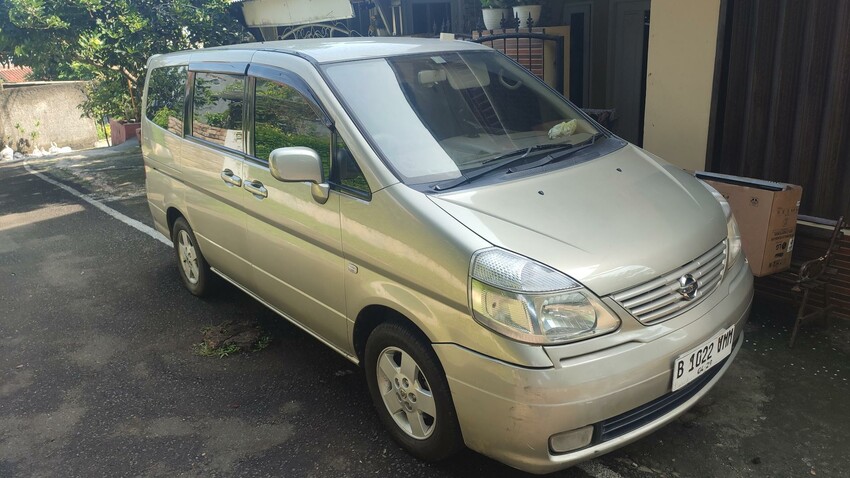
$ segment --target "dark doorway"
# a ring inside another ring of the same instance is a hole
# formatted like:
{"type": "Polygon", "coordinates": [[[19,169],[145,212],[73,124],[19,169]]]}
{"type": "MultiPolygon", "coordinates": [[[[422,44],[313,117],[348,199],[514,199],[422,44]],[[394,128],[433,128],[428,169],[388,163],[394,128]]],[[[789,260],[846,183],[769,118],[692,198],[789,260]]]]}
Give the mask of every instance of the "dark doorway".
{"type": "Polygon", "coordinates": [[[579,107],[584,107],[584,94],[585,90],[584,79],[585,49],[585,29],[586,15],[583,13],[574,13],[570,15],[570,44],[569,89],[569,99],[579,107]]]}
{"type": "Polygon", "coordinates": [[[562,24],[570,26],[569,41],[569,85],[566,93],[571,101],[579,107],[586,108],[591,107],[591,92],[593,85],[591,81],[592,59],[592,41],[591,34],[593,22],[593,13],[594,3],[590,0],[583,0],[576,2],[571,2],[564,5],[562,15],[562,24]]]}
{"type": "Polygon", "coordinates": [[[640,141],[638,145],[642,146],[644,131],[645,108],[646,100],[646,88],[648,52],[648,46],[650,27],[650,11],[648,10],[644,12],[644,26],[643,49],[641,80],[641,91],[639,117],[639,135],[640,141]]]}
{"type": "Polygon", "coordinates": [[[614,133],[635,144],[642,145],[642,121],[645,102],[645,87],[648,35],[648,22],[650,7],[650,0],[625,0],[612,4],[611,18],[608,78],[608,102],[616,111],[616,120],[613,126],[614,133]]]}
{"type": "Polygon", "coordinates": [[[446,24],[451,28],[451,4],[448,2],[438,2],[436,3],[414,3],[412,6],[413,29],[412,34],[427,34],[438,35],[446,24]]]}

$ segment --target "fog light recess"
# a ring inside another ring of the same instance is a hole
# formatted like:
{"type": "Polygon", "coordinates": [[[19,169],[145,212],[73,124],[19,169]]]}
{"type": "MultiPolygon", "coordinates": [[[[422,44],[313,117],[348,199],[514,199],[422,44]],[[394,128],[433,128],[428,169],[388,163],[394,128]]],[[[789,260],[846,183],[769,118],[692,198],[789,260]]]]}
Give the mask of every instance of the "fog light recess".
{"type": "Polygon", "coordinates": [[[582,428],[561,433],[551,436],[549,440],[549,444],[550,448],[553,453],[564,453],[585,447],[590,444],[593,434],[594,427],[591,425],[582,428]]]}

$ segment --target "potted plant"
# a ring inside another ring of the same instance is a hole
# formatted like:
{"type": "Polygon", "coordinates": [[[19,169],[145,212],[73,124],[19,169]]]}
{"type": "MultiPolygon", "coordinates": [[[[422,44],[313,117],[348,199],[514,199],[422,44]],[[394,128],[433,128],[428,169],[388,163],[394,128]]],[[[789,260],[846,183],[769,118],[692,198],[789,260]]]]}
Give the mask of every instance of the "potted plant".
{"type": "Polygon", "coordinates": [[[528,27],[528,20],[530,16],[534,26],[538,26],[540,18],[541,9],[541,5],[539,4],[539,0],[517,0],[516,3],[513,7],[513,13],[515,17],[519,19],[520,25],[523,28],[528,27]]]}
{"type": "Polygon", "coordinates": [[[512,12],[509,6],[509,0],[480,0],[481,2],[484,25],[487,30],[495,30],[501,28],[501,19],[510,19],[512,16],[512,12]]]}

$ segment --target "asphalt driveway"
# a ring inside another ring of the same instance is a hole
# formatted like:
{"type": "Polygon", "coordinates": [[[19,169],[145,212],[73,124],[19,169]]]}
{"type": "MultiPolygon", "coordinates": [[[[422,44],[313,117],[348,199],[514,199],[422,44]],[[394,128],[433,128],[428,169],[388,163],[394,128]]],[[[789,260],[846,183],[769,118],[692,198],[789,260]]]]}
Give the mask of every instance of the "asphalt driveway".
{"type": "MultiPolygon", "coordinates": [[[[0,163],[0,476],[323,476],[488,477],[525,475],[470,451],[438,465],[420,463],[399,449],[384,433],[372,409],[361,370],[231,286],[222,287],[216,297],[198,300],[182,288],[169,247],[33,173],[39,172],[134,220],[150,225],[143,187],[143,171],[137,147],[118,149],[22,163],[0,163]],[[205,326],[256,317],[273,336],[272,344],[261,352],[218,359],[198,356],[193,350],[205,326]]],[[[552,476],[567,477],[850,476],[850,408],[850,327],[845,320],[805,327],[795,350],[785,348],[791,317],[789,309],[757,303],[741,353],[719,385],[685,416],[651,436],[604,457],[552,476]]]]}

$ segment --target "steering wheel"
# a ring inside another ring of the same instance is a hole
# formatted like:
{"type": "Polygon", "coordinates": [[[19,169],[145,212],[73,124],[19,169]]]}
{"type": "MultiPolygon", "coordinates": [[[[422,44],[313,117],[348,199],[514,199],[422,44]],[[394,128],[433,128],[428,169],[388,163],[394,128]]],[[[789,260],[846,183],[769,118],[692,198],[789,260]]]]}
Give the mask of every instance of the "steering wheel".
{"type": "Polygon", "coordinates": [[[501,85],[510,90],[515,90],[522,86],[522,81],[517,78],[513,84],[507,79],[506,79],[504,75],[505,71],[504,68],[501,68],[498,74],[499,81],[501,85]]]}

